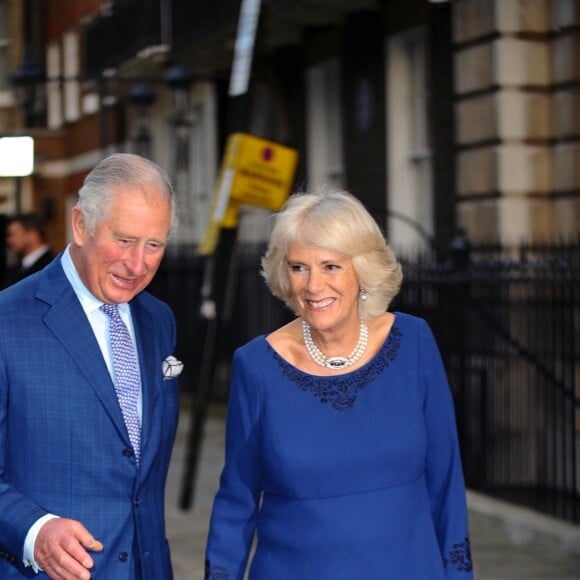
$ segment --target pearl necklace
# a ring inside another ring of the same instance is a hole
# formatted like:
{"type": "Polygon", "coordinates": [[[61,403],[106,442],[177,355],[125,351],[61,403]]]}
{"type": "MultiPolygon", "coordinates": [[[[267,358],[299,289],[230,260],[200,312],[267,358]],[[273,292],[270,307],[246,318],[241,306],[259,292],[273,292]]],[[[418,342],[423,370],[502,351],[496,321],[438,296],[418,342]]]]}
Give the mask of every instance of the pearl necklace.
{"type": "Polygon", "coordinates": [[[355,347],[348,357],[342,357],[336,356],[328,357],[323,354],[317,346],[312,338],[309,324],[304,320],[302,320],[302,327],[304,342],[308,353],[314,362],[323,367],[335,370],[340,370],[350,366],[360,359],[366,350],[368,339],[368,329],[361,319],[358,342],[355,347]]]}

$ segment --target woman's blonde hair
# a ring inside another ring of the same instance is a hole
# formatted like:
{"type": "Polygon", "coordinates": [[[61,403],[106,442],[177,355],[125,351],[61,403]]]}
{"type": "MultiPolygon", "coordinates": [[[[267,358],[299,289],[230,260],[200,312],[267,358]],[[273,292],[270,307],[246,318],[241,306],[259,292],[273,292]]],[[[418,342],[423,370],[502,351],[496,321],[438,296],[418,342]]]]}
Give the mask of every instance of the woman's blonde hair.
{"type": "Polygon", "coordinates": [[[289,281],[287,259],[289,246],[294,243],[306,246],[313,246],[337,252],[351,258],[360,284],[367,294],[367,300],[359,300],[359,310],[364,317],[375,317],[385,312],[400,288],[402,280],[402,269],[375,220],[358,199],[345,190],[320,190],[311,192],[299,192],[290,196],[282,210],[277,214],[267,250],[262,259],[262,274],[271,292],[286,303],[291,310],[296,311],[289,281]]]}

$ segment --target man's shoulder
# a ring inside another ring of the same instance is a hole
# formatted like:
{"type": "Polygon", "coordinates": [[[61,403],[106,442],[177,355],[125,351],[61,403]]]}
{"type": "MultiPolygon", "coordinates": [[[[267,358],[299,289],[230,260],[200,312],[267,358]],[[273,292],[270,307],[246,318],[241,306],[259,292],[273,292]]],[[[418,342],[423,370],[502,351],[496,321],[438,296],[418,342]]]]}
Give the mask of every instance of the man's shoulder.
{"type": "Polygon", "coordinates": [[[23,300],[27,300],[33,297],[38,285],[36,281],[30,277],[26,277],[21,279],[16,279],[4,289],[0,293],[0,304],[6,304],[23,300]]]}
{"type": "Polygon", "coordinates": [[[138,305],[156,316],[164,315],[173,318],[173,312],[169,304],[147,291],[142,291],[134,298],[134,302],[138,305]]]}
{"type": "Polygon", "coordinates": [[[0,303],[4,305],[10,303],[19,303],[34,300],[35,302],[38,297],[42,300],[48,297],[48,300],[54,300],[56,296],[60,295],[65,288],[70,287],[58,262],[51,263],[46,267],[39,271],[29,275],[9,286],[0,292],[0,303]]]}

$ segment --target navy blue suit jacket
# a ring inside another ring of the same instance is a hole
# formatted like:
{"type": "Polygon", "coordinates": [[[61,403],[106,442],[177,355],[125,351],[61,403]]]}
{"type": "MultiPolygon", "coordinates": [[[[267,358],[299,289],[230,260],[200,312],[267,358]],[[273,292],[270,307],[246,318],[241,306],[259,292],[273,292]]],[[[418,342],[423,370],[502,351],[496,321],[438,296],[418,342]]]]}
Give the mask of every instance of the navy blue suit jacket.
{"type": "Polygon", "coordinates": [[[169,549],[165,534],[164,513],[164,488],[178,420],[178,387],[176,379],[163,380],[162,360],[175,352],[175,320],[168,306],[144,291],[130,302],[138,347],[142,379],[143,403],[141,466],[137,468],[112,381],[90,324],[63,270],[58,257],[44,269],[0,293],[0,579],[9,579],[35,576],[21,564],[23,544],[30,526],[40,517],[48,512],[78,520],[105,546],[103,552],[91,554],[94,560],[93,578],[107,580],[131,580],[135,546],[140,554],[144,579],[161,580],[172,578],[169,549]]]}

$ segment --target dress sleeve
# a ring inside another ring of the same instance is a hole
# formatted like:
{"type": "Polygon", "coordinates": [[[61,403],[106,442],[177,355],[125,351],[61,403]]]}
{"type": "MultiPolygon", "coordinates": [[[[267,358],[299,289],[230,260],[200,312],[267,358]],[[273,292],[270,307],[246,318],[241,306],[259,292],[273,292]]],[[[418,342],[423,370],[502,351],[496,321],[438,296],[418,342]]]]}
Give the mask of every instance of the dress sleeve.
{"type": "Polygon", "coordinates": [[[427,482],[433,520],[444,564],[447,579],[467,580],[473,577],[467,514],[465,486],[460,454],[452,396],[444,368],[437,345],[429,327],[425,322],[420,335],[420,365],[423,370],[425,385],[424,410],[427,432],[427,482]]]}
{"type": "Polygon", "coordinates": [[[255,530],[261,488],[262,472],[261,447],[261,427],[259,419],[260,400],[257,374],[255,370],[259,365],[254,360],[251,364],[246,355],[238,350],[234,356],[232,371],[232,380],[227,412],[225,462],[213,507],[206,551],[206,580],[242,580],[246,566],[255,530]]]}

